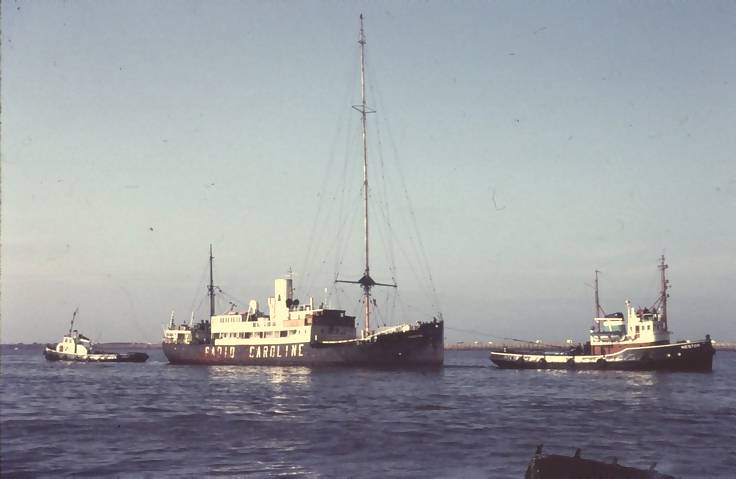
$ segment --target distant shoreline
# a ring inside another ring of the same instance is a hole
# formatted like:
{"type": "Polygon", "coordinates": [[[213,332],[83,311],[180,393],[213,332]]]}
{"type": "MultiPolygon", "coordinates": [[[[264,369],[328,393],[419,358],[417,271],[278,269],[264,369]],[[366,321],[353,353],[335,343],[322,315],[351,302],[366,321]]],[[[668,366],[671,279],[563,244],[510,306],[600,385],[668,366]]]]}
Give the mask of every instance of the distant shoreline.
{"type": "MultiPolygon", "coordinates": [[[[127,342],[110,342],[108,343],[94,343],[95,347],[98,347],[103,350],[106,349],[120,349],[124,348],[133,350],[134,349],[161,349],[161,343],[149,343],[127,342]]],[[[44,348],[47,343],[37,343],[6,343],[0,344],[0,349],[6,349],[21,348],[25,349],[34,348],[44,348]]]]}
{"type": "MultiPolygon", "coordinates": [[[[485,342],[477,341],[445,343],[445,349],[455,351],[501,351],[505,348],[516,348],[523,347],[544,350],[569,348],[571,346],[564,343],[546,342],[537,344],[533,343],[529,344],[527,343],[489,344],[485,342]]],[[[143,349],[161,349],[161,343],[117,342],[108,342],[106,343],[95,343],[101,349],[128,349],[132,350],[143,349]]],[[[43,348],[46,343],[5,343],[0,345],[0,349],[4,350],[16,348],[43,348]]],[[[736,351],[736,341],[717,341],[713,343],[714,347],[717,351],[736,351]]]]}

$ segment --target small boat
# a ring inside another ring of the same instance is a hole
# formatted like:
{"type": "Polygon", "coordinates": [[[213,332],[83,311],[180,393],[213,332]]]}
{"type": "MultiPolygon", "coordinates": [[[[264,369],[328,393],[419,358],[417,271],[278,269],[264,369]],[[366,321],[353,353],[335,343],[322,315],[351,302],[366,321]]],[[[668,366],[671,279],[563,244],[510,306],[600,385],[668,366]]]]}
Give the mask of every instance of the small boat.
{"type": "Polygon", "coordinates": [[[662,255],[659,267],[661,274],[661,289],[659,298],[651,308],[635,309],[630,301],[626,301],[626,320],[623,313],[604,314],[598,299],[598,270],[595,277],[596,316],[590,332],[590,340],[585,345],[570,350],[549,352],[505,349],[501,352],[492,352],[489,359],[500,368],[525,369],[583,369],[697,371],[711,371],[715,352],[709,334],[702,341],[683,341],[671,343],[667,319],[667,303],[669,284],[665,272],[668,267],[662,255]]]}
{"type": "Polygon", "coordinates": [[[675,479],[672,476],[660,473],[655,470],[656,464],[652,464],[650,468],[644,469],[619,465],[616,458],[610,463],[594,460],[581,458],[580,449],[576,449],[574,456],[550,455],[542,453],[542,446],[540,445],[530,461],[525,474],[525,479],[574,479],[579,478],[632,479],[675,479]]]}
{"type": "Polygon", "coordinates": [[[78,312],[78,307],[73,314],[69,333],[64,336],[61,342],[55,345],[51,344],[46,344],[44,351],[45,358],[50,361],[62,360],[69,361],[94,362],[145,362],[149,357],[146,353],[136,352],[128,352],[124,353],[108,352],[99,351],[92,343],[90,339],[73,329],[74,322],[78,312]]]}

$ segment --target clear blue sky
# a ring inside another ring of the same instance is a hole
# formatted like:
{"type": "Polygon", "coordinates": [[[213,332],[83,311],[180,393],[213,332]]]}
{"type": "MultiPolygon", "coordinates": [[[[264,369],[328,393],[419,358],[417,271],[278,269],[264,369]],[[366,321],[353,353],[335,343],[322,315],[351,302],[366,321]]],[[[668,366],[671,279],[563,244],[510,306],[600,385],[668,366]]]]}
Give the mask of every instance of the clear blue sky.
{"type": "MultiPolygon", "coordinates": [[[[349,106],[359,102],[356,44],[359,12],[366,14],[370,104],[377,107],[386,162],[400,160],[451,340],[487,339],[462,330],[475,330],[497,337],[584,339],[592,314],[592,270],[601,269],[601,297],[606,311],[620,311],[627,297],[643,307],[657,299],[657,256],[666,252],[671,282],[670,323],[676,337],[733,339],[736,273],[736,7],[733,2],[362,2],[8,1],[2,3],[2,342],[52,341],[61,336],[76,305],[81,306],[80,327],[95,339],[157,341],[172,309],[184,320],[202,296],[208,244],[215,244],[218,284],[238,298],[266,300],[275,278],[294,266],[297,282],[309,276],[307,256],[327,174],[339,174],[346,142],[340,136],[357,137],[358,118],[349,106]]],[[[345,182],[360,182],[360,151],[349,151],[357,163],[345,182]]],[[[324,284],[312,281],[306,295],[320,296],[324,284]]],[[[379,150],[373,128],[371,152],[379,150]]],[[[375,279],[388,279],[376,266],[375,279]]]]}

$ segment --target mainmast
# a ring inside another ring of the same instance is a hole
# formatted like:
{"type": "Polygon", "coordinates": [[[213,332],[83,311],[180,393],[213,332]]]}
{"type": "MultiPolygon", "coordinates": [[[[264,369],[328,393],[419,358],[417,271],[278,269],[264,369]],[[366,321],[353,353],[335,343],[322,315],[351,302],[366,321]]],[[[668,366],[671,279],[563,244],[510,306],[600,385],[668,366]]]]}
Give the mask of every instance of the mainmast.
{"type": "Polygon", "coordinates": [[[360,36],[359,41],[361,52],[361,104],[359,108],[353,107],[361,113],[363,148],[363,191],[364,213],[364,236],[365,264],[364,275],[361,279],[361,285],[363,286],[364,318],[364,329],[367,333],[370,329],[370,317],[371,309],[370,304],[371,288],[373,285],[370,277],[369,254],[369,231],[368,208],[368,173],[367,140],[367,131],[366,124],[368,109],[367,110],[365,87],[365,45],[366,43],[363,22],[363,15],[361,12],[360,17],[360,36]]]}
{"type": "Polygon", "coordinates": [[[667,291],[669,288],[669,280],[666,279],[666,275],[665,270],[669,267],[665,262],[665,258],[663,254],[660,259],[660,263],[658,267],[660,271],[661,275],[661,282],[660,301],[659,299],[661,310],[660,317],[664,324],[665,331],[668,331],[667,319],[667,299],[668,295],[667,291]]]}
{"type": "Polygon", "coordinates": [[[364,214],[364,243],[365,265],[364,274],[359,282],[363,288],[364,318],[364,331],[368,332],[370,328],[371,300],[371,288],[375,284],[370,276],[369,255],[369,231],[368,208],[368,168],[367,145],[367,114],[375,112],[367,108],[365,88],[365,45],[366,43],[363,22],[363,15],[361,12],[360,17],[360,34],[359,41],[361,53],[360,57],[361,61],[361,104],[352,107],[361,113],[363,148],[363,192],[364,214]]]}
{"type": "Polygon", "coordinates": [[[210,317],[215,315],[215,289],[213,281],[213,259],[214,259],[212,251],[212,244],[210,244],[209,267],[210,281],[208,287],[208,293],[210,300],[210,317]]]}
{"type": "Polygon", "coordinates": [[[360,44],[361,76],[361,104],[351,106],[361,114],[363,149],[363,195],[364,217],[364,248],[365,266],[363,276],[357,281],[352,281],[336,280],[336,282],[351,283],[360,284],[363,289],[364,335],[368,334],[370,330],[371,306],[371,288],[376,285],[396,287],[396,284],[387,284],[377,283],[370,277],[369,248],[369,227],[368,204],[369,187],[368,178],[367,133],[367,114],[376,112],[367,106],[366,96],[365,67],[365,48],[366,42],[363,21],[363,14],[360,14],[360,34],[358,43],[360,44]]]}
{"type": "MultiPolygon", "coordinates": [[[[364,217],[364,232],[365,260],[365,275],[368,276],[369,272],[369,233],[368,210],[368,173],[367,150],[367,132],[366,124],[368,109],[367,111],[365,85],[365,45],[366,43],[363,24],[363,16],[361,13],[360,18],[361,27],[359,43],[361,47],[361,105],[360,109],[362,124],[363,154],[363,169],[364,217]]],[[[366,321],[370,311],[366,310],[366,321]]]]}

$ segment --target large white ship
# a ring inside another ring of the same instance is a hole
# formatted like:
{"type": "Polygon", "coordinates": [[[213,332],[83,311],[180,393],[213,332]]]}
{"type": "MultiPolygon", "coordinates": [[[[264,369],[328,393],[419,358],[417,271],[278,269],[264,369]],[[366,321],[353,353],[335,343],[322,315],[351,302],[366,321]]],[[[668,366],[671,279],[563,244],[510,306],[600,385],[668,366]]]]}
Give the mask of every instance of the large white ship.
{"type": "Polygon", "coordinates": [[[177,325],[172,317],[163,337],[163,350],[170,363],[260,365],[327,365],[400,366],[441,366],[444,358],[443,322],[439,313],[434,317],[384,328],[375,328],[372,323],[374,304],[372,288],[379,286],[396,288],[396,284],[377,283],[371,276],[369,263],[368,168],[366,133],[366,114],[374,112],[367,106],[365,90],[365,38],[362,14],[360,20],[361,104],[352,107],[361,114],[363,179],[362,186],[364,249],[364,270],[360,279],[353,281],[337,280],[336,282],[359,285],[362,289],[363,326],[358,332],[355,317],[347,314],[345,310],[328,308],[323,304],[315,305],[312,299],[302,303],[294,297],[293,278],[275,279],[273,296],[268,298],[266,311],[262,311],[257,300],[251,300],[247,311],[230,311],[225,314],[215,314],[212,266],[212,252],[210,248],[210,318],[196,323],[177,325]]]}
{"type": "MultiPolygon", "coordinates": [[[[176,325],[173,315],[164,333],[163,350],[170,363],[191,364],[273,365],[352,365],[375,366],[441,366],[444,360],[443,322],[436,319],[374,330],[363,329],[357,334],[355,317],[347,315],[344,310],[327,308],[315,304],[311,298],[304,304],[294,297],[293,280],[289,278],[276,279],[274,283],[274,295],[268,298],[268,312],[262,312],[257,300],[250,300],[247,312],[230,311],[224,314],[214,314],[214,287],[211,273],[210,280],[210,318],[197,323],[176,325]]],[[[210,253],[210,266],[213,259],[210,253]]]]}

